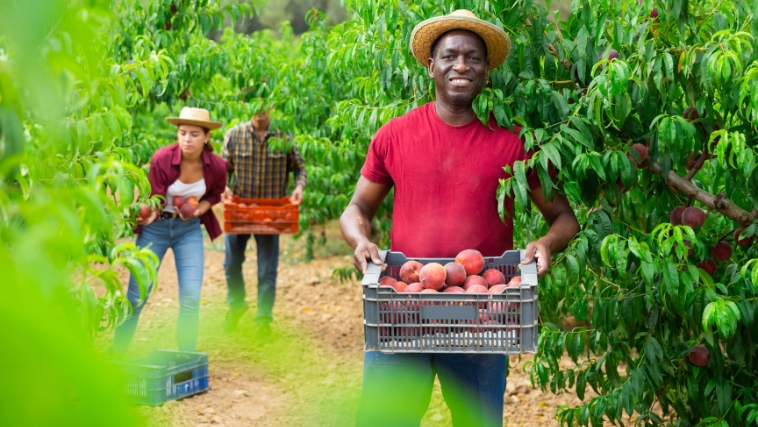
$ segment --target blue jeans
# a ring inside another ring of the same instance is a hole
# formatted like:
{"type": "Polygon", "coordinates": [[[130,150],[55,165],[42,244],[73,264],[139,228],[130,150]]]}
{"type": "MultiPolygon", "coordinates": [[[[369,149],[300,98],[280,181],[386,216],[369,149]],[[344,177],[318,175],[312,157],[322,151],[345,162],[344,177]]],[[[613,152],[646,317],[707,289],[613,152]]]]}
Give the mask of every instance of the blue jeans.
{"type": "MultiPolygon", "coordinates": [[[[253,235],[255,239],[257,248],[258,282],[258,291],[257,302],[258,310],[255,317],[256,322],[268,323],[273,320],[272,311],[275,300],[279,249],[279,235],[253,235]]],[[[231,310],[238,310],[247,307],[245,300],[246,294],[242,270],[242,265],[245,260],[245,251],[247,243],[250,238],[251,234],[225,234],[225,256],[224,265],[228,291],[228,303],[231,310]]]]}
{"type": "Polygon", "coordinates": [[[435,375],[439,376],[443,396],[451,412],[453,425],[457,427],[502,427],[503,401],[505,391],[507,358],[503,355],[431,354],[388,354],[377,352],[366,352],[364,358],[364,380],[358,410],[356,427],[418,427],[430,403],[435,375]]]}
{"type": "MultiPolygon", "coordinates": [[[[172,219],[163,220],[159,218],[152,223],[143,227],[141,234],[137,237],[136,244],[140,249],[151,243],[150,249],[162,261],[168,248],[173,249],[177,271],[180,305],[177,332],[178,349],[182,351],[195,351],[199,326],[199,309],[204,270],[204,249],[199,217],[190,220],[172,219]]],[[[113,347],[116,352],[123,352],[128,348],[136,329],[140,314],[148,298],[140,304],[140,292],[135,277],[130,277],[127,298],[134,308],[132,316],[116,328],[113,347]]]]}

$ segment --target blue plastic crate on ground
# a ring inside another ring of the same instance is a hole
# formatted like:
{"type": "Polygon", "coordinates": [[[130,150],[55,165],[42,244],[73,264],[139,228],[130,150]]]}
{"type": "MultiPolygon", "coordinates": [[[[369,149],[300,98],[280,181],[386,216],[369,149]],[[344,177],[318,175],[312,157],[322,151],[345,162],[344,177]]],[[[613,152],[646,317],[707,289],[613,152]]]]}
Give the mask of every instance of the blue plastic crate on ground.
{"type": "Polygon", "coordinates": [[[125,391],[134,403],[156,406],[171,400],[176,400],[206,391],[209,387],[208,366],[208,357],[207,353],[166,350],[156,350],[146,357],[126,362],[114,362],[121,369],[125,382],[125,391]]]}

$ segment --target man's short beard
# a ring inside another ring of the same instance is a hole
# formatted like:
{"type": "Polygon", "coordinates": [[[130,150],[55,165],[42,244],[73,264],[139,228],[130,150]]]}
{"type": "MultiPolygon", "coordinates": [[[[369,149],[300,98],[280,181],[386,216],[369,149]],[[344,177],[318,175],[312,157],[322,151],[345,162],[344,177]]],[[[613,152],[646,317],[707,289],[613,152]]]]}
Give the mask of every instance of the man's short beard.
{"type": "Polygon", "coordinates": [[[464,95],[447,95],[441,94],[440,97],[451,108],[455,110],[460,110],[470,108],[472,107],[472,103],[476,96],[476,94],[472,96],[464,95]]]}

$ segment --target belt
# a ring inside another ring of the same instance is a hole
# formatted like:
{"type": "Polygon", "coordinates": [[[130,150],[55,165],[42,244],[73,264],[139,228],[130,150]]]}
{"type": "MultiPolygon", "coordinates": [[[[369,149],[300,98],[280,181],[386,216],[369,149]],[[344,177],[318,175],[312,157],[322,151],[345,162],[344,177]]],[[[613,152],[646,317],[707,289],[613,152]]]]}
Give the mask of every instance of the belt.
{"type": "Polygon", "coordinates": [[[161,220],[170,219],[174,219],[179,218],[179,215],[175,213],[167,212],[163,211],[160,216],[161,220]]]}

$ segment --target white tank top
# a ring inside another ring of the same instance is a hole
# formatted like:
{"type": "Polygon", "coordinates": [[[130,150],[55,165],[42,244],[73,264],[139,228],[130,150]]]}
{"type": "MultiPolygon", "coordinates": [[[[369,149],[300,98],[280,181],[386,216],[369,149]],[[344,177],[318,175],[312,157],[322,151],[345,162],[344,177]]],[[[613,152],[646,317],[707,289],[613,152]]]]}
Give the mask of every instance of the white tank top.
{"type": "Polygon", "coordinates": [[[185,200],[189,197],[194,197],[199,201],[206,191],[206,186],[204,178],[192,184],[185,184],[178,179],[167,188],[166,197],[167,202],[164,211],[173,213],[177,213],[177,212],[173,205],[173,198],[177,196],[182,196],[185,200]]]}

